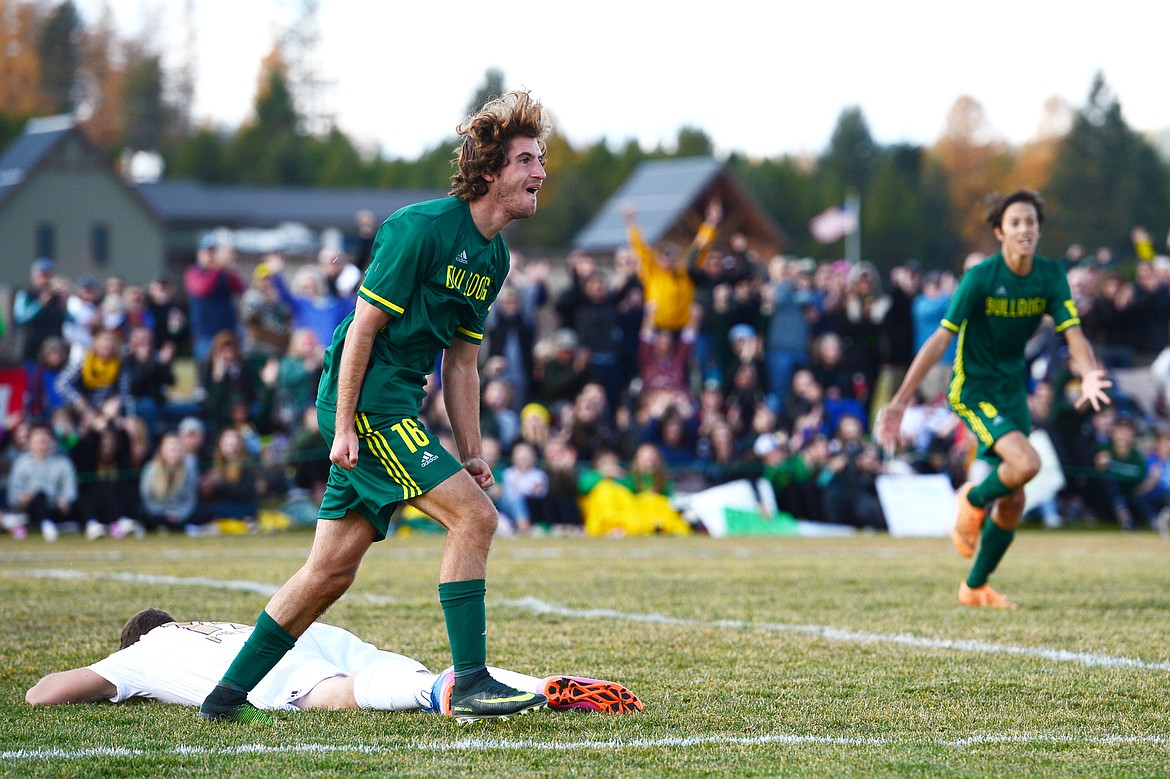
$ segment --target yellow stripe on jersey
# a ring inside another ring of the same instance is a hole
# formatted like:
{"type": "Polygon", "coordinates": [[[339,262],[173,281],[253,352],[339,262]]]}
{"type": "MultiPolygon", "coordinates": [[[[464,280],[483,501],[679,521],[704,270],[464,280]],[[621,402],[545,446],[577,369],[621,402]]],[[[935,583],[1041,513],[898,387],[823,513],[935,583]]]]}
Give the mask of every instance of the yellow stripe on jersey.
{"type": "MultiPolygon", "coordinates": [[[[952,366],[952,376],[948,394],[948,399],[953,406],[958,405],[962,386],[965,379],[962,348],[965,334],[965,328],[959,328],[959,338],[952,366]]],[[[950,324],[944,321],[944,326],[950,324]]]]}
{"type": "MultiPolygon", "coordinates": [[[[965,380],[965,375],[963,361],[963,350],[966,332],[966,321],[958,330],[958,340],[953,367],[953,375],[948,395],[948,399],[956,413],[967,422],[982,444],[988,447],[993,443],[992,435],[987,429],[982,420],[974,411],[961,402],[961,393],[965,380]]],[[[944,326],[951,323],[944,321],[944,326]]]]}
{"type": "Polygon", "coordinates": [[[364,284],[359,287],[359,292],[397,313],[402,315],[405,309],[383,298],[367,288],[364,284]]]}
{"type": "Polygon", "coordinates": [[[360,437],[365,438],[370,449],[376,456],[386,470],[392,481],[402,487],[404,494],[404,499],[409,499],[422,494],[422,490],[406,469],[400,462],[382,433],[372,428],[365,414],[360,414],[355,417],[360,437]]]}
{"type": "Polygon", "coordinates": [[[1055,327],[1053,332],[1060,333],[1072,326],[1080,326],[1081,323],[1079,317],[1074,317],[1055,327]]]}
{"type": "Polygon", "coordinates": [[[476,333],[468,330],[462,327],[458,327],[456,331],[470,338],[480,341],[482,341],[484,335],[480,333],[476,333]]]}

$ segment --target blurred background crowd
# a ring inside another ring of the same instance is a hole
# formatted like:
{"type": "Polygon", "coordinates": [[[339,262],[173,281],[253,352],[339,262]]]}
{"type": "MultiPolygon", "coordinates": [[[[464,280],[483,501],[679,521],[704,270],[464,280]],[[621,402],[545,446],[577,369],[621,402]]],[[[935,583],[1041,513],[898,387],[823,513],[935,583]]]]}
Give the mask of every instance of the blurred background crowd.
{"type": "MultiPolygon", "coordinates": [[[[875,415],[943,314],[964,268],[984,257],[971,254],[960,268],[929,268],[909,259],[883,276],[869,263],[758,256],[734,233],[716,243],[722,210],[713,201],[690,245],[644,243],[633,208],[623,210],[630,241],[610,259],[576,252],[557,262],[512,253],[512,270],[491,311],[483,346],[481,417],[485,455],[494,468],[502,532],[686,533],[704,530],[678,498],[744,478],[769,494],[765,505],[796,518],[881,531],[887,525],[874,483],[883,472],[942,474],[961,484],[972,461],[974,443],[945,402],[949,365],[944,357],[904,420],[901,447],[892,457],[876,448],[868,435],[875,415]]],[[[4,323],[20,341],[19,362],[3,368],[4,382],[21,395],[4,421],[0,452],[4,526],[19,539],[36,530],[49,540],[73,528],[94,539],[162,532],[197,534],[262,528],[265,517],[312,519],[329,471],[328,446],[319,434],[314,404],[324,348],[349,310],[369,255],[367,242],[352,257],[329,250],[313,261],[290,262],[276,253],[241,260],[232,245],[207,236],[183,276],[130,285],[117,277],[65,279],[48,259],[35,262],[4,323]]],[[[1099,412],[1074,410],[1077,382],[1059,338],[1043,327],[1028,349],[1034,427],[1049,438],[1066,485],[1032,512],[1047,527],[1073,521],[1111,522],[1124,529],[1167,528],[1170,489],[1170,259],[1072,247],[1062,257],[1086,334],[1115,381],[1112,406],[1099,412]]],[[[422,415],[425,425],[454,451],[441,391],[431,385],[422,415]]]]}

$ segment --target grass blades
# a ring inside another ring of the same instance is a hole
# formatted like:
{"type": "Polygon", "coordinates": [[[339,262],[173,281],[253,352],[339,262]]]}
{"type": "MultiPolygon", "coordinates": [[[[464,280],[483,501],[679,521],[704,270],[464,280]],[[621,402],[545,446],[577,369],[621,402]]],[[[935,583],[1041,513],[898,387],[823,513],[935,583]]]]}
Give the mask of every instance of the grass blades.
{"type": "MultiPolygon", "coordinates": [[[[114,650],[123,620],[147,605],[164,608],[179,618],[254,621],[270,594],[302,564],[312,538],[307,531],[268,536],[87,541],[66,535],[57,544],[0,538],[0,751],[7,776],[294,776],[370,773],[408,777],[493,776],[1149,776],[1166,774],[1170,749],[1170,653],[1165,630],[1170,602],[1170,543],[1152,535],[1027,529],[1019,533],[992,584],[1022,606],[1015,613],[959,608],[955,592],[968,567],[945,539],[894,539],[881,535],[826,539],[784,538],[498,539],[488,578],[489,662],[535,675],[572,674],[620,681],[642,698],[644,713],[616,716],[551,711],[464,727],[432,715],[364,711],[275,713],[273,724],[226,725],[201,721],[194,709],[147,702],[33,708],[23,704],[23,693],[45,673],[88,664],[114,650]]],[[[381,542],[368,554],[353,589],[323,618],[389,650],[409,654],[437,671],[450,663],[436,583],[442,536],[418,533],[381,542]]]]}

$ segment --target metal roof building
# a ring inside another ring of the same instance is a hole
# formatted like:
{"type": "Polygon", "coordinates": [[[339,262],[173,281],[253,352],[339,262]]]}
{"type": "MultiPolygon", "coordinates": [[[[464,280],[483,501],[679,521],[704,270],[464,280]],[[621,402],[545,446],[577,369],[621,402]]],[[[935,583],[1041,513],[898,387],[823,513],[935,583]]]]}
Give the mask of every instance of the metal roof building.
{"type": "Polygon", "coordinates": [[[642,163],[575,238],[572,248],[589,253],[610,254],[627,244],[627,234],[621,208],[628,202],[636,209],[638,224],[647,242],[653,244],[667,239],[685,245],[690,242],[703,219],[707,203],[714,197],[723,203],[724,217],[717,241],[726,244],[727,237],[738,232],[747,238],[749,246],[762,256],[769,257],[788,248],[789,238],[721,162],[711,157],[654,160],[642,163]]]}
{"type": "Polygon", "coordinates": [[[141,184],[137,188],[172,228],[193,228],[273,226],[283,222],[296,222],[316,231],[330,227],[352,230],[355,212],[369,209],[380,222],[405,205],[445,195],[446,191],[398,189],[334,189],[303,187],[276,187],[215,185],[189,180],[167,180],[141,184]]]}
{"type": "Polygon", "coordinates": [[[206,184],[191,180],[170,180],[135,184],[122,178],[103,152],[95,147],[71,115],[34,118],[0,156],[0,246],[4,246],[6,260],[0,270],[0,284],[25,285],[32,262],[43,257],[56,261],[59,271],[69,277],[120,275],[133,282],[153,279],[162,271],[180,272],[193,258],[201,233],[222,230],[234,231],[237,240],[251,237],[256,244],[295,240],[295,250],[308,255],[316,251],[322,230],[332,229],[356,241],[355,214],[370,210],[378,223],[405,205],[445,195],[446,190],[347,188],[275,187],[206,184]]]}
{"type": "Polygon", "coordinates": [[[362,210],[372,211],[377,224],[405,205],[446,195],[446,190],[288,187],[207,184],[192,180],[166,180],[139,184],[136,189],[160,216],[167,227],[168,265],[180,268],[193,257],[200,235],[206,232],[226,229],[234,232],[237,246],[245,253],[278,249],[287,253],[310,254],[316,251],[319,234],[330,228],[348,237],[355,234],[355,215],[362,210]],[[268,249],[263,245],[274,242],[268,249]]]}

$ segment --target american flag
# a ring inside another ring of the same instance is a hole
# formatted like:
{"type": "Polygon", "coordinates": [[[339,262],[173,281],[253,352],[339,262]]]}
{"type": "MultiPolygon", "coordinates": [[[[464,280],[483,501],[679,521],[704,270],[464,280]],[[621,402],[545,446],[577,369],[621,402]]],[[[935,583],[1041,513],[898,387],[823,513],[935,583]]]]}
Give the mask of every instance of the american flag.
{"type": "Polygon", "coordinates": [[[819,242],[825,244],[833,243],[854,232],[857,227],[857,218],[850,210],[833,206],[811,218],[809,222],[809,229],[814,238],[819,242]]]}

